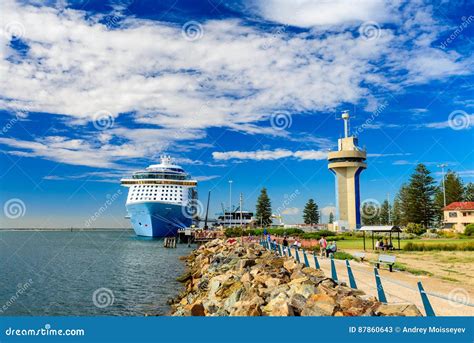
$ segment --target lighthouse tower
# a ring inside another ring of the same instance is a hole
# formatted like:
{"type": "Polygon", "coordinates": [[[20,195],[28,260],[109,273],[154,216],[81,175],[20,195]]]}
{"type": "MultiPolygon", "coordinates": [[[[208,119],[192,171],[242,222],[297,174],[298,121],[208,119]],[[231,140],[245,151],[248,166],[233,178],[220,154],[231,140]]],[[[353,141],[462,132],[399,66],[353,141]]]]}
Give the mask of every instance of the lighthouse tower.
{"type": "Polygon", "coordinates": [[[360,202],[359,175],[367,166],[365,162],[366,158],[366,152],[358,147],[358,142],[357,138],[353,136],[349,136],[349,115],[348,111],[344,111],[341,116],[344,121],[344,138],[338,139],[338,150],[328,154],[328,169],[334,173],[336,178],[336,193],[337,213],[336,217],[337,221],[334,224],[336,229],[343,231],[354,230],[360,227],[360,202]]]}

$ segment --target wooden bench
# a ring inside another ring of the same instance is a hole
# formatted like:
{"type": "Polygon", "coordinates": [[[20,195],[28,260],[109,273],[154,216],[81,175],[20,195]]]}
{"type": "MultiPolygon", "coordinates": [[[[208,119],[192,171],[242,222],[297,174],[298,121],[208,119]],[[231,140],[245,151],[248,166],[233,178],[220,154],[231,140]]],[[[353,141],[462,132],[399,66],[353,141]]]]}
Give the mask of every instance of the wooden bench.
{"type": "Polygon", "coordinates": [[[380,254],[377,261],[373,261],[372,263],[376,265],[377,268],[380,268],[380,264],[383,264],[381,263],[388,265],[389,267],[390,272],[392,272],[392,268],[396,260],[396,256],[392,255],[384,255],[380,254]]]}
{"type": "Polygon", "coordinates": [[[366,256],[367,255],[363,252],[356,252],[352,254],[353,256],[358,258],[359,259],[361,260],[359,261],[364,261],[364,260],[366,256]]]}

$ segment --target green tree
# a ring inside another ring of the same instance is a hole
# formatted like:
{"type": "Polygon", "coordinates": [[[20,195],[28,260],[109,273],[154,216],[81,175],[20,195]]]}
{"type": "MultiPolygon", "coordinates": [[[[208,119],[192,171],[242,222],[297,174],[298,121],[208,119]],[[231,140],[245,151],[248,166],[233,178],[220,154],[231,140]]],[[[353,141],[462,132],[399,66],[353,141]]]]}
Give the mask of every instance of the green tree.
{"type": "Polygon", "coordinates": [[[434,196],[436,191],[436,187],[434,184],[434,180],[430,174],[430,171],[422,164],[418,164],[410,178],[407,194],[408,199],[404,204],[404,214],[407,221],[427,227],[433,222],[436,211],[434,204],[434,196]]]}
{"type": "Polygon", "coordinates": [[[368,201],[366,201],[362,203],[361,210],[362,224],[365,225],[375,225],[380,224],[380,206],[378,202],[368,201]]]}
{"type": "MultiPolygon", "coordinates": [[[[462,181],[455,172],[449,170],[445,176],[446,200],[446,206],[453,202],[463,201],[465,189],[462,181]]],[[[435,204],[436,210],[435,219],[439,222],[441,222],[443,218],[444,197],[443,188],[443,182],[441,181],[436,191],[435,198],[435,204]]]]}
{"type": "Polygon", "coordinates": [[[382,204],[380,208],[380,215],[379,213],[380,220],[380,224],[385,225],[389,225],[391,220],[390,215],[391,207],[387,199],[382,204]]]}
{"type": "Polygon", "coordinates": [[[427,231],[425,227],[423,225],[414,223],[408,223],[406,226],[406,231],[407,233],[411,233],[416,235],[420,235],[426,232],[427,231]]]}
{"type": "Polygon", "coordinates": [[[394,200],[392,210],[391,220],[394,225],[403,225],[401,224],[402,218],[402,209],[401,202],[399,198],[399,194],[398,193],[394,200]]]}
{"type": "Polygon", "coordinates": [[[334,214],[331,212],[330,211],[328,223],[332,224],[334,221],[334,214]]]}
{"type": "Polygon", "coordinates": [[[474,202],[474,183],[471,182],[466,185],[464,190],[463,201],[474,202]]]}
{"type": "Polygon", "coordinates": [[[305,225],[306,224],[318,224],[319,222],[319,215],[318,206],[313,199],[309,199],[305,206],[303,213],[303,217],[305,225]]]}
{"type": "Polygon", "coordinates": [[[268,196],[266,188],[262,188],[260,195],[257,201],[256,209],[256,213],[257,225],[261,224],[264,226],[270,225],[272,221],[271,218],[272,213],[271,206],[271,202],[269,197],[268,196]]]}

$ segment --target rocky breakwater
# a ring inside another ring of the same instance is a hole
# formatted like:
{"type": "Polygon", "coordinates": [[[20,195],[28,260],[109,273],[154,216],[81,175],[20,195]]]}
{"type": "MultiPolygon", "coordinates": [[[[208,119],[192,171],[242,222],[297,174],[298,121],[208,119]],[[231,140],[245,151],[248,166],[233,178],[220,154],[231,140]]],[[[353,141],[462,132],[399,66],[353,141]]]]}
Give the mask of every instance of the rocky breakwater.
{"type": "Polygon", "coordinates": [[[415,305],[389,305],[378,302],[376,298],[366,295],[362,291],[349,288],[344,284],[338,284],[325,276],[321,270],[309,268],[289,257],[279,257],[255,243],[241,245],[237,240],[221,240],[217,239],[203,245],[191,253],[186,259],[188,271],[178,279],[185,283],[185,289],[172,304],[172,315],[179,316],[369,316],[386,315],[417,316],[422,315],[415,305]]]}

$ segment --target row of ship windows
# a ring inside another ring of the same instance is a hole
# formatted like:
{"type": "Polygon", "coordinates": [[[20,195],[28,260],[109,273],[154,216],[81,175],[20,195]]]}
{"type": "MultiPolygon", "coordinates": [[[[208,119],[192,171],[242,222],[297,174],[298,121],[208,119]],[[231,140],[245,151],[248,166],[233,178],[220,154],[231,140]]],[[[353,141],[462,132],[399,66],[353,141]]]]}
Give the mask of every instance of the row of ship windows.
{"type": "MultiPolygon", "coordinates": [[[[139,198],[134,198],[136,199],[131,198],[130,200],[152,200],[152,198],[148,197],[143,198],[141,197],[139,198]]],[[[167,199],[169,198],[162,198],[159,200],[166,200],[173,201],[173,199],[171,198],[167,199]]],[[[178,199],[176,198],[174,198],[174,201],[178,201],[178,199]]],[[[157,198],[153,198],[153,200],[157,200],[157,198]]],[[[179,199],[182,200],[182,199],[183,198],[179,199]]]]}
{"type": "MultiPolygon", "coordinates": [[[[142,192],[140,193],[151,191],[153,190],[143,189],[141,190],[132,190],[132,193],[136,193],[135,192],[139,193],[142,192]]],[[[171,192],[178,193],[178,192],[182,193],[182,190],[178,191],[179,190],[162,190],[159,192],[168,192],[173,193],[171,192]]],[[[157,190],[154,190],[154,192],[157,192],[157,190]]]]}
{"type": "Polygon", "coordinates": [[[136,185],[138,186],[133,186],[133,189],[140,188],[159,188],[157,187],[164,188],[182,188],[182,186],[177,186],[159,185],[161,186],[153,185],[136,185]]]}

